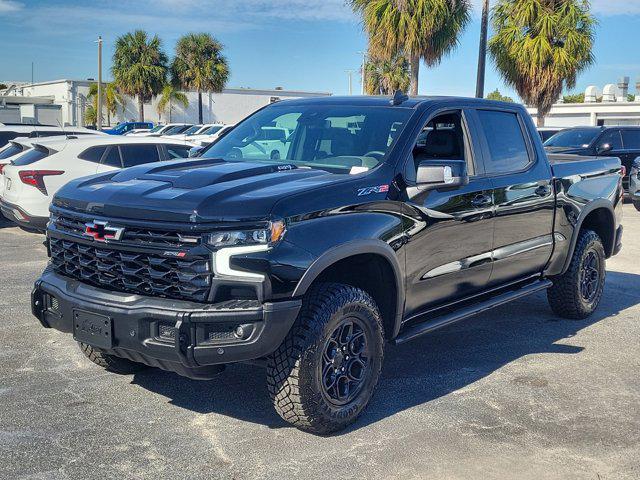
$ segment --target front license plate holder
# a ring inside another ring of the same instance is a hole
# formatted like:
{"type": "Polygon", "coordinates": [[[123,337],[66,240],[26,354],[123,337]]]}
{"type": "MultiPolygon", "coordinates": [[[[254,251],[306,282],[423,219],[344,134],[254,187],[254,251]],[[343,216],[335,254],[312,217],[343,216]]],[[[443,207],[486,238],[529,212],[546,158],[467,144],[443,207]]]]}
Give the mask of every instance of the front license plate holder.
{"type": "Polygon", "coordinates": [[[73,336],[76,341],[100,348],[107,349],[111,349],[113,344],[112,333],[112,321],[110,317],[80,310],[73,310],[73,336]]]}

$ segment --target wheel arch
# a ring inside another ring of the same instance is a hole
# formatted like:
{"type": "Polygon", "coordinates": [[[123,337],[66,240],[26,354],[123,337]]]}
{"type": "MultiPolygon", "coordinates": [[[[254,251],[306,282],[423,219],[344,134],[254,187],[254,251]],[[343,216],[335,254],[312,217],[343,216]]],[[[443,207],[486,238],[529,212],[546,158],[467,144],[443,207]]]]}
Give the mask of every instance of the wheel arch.
{"type": "Polygon", "coordinates": [[[562,272],[566,272],[573,256],[581,231],[587,229],[592,230],[598,234],[602,241],[606,258],[610,258],[613,254],[615,246],[616,234],[616,226],[614,209],[611,203],[604,199],[597,199],[590,203],[585,207],[576,221],[569,248],[562,272]]]}
{"type": "Polygon", "coordinates": [[[380,240],[358,240],[334,247],[315,260],[307,270],[298,283],[293,293],[294,297],[303,296],[316,281],[329,281],[346,283],[363,289],[373,297],[381,310],[385,332],[385,338],[389,340],[396,337],[400,328],[404,311],[405,295],[403,270],[395,252],[388,244],[380,240]],[[375,282],[382,277],[383,281],[386,275],[393,275],[393,290],[391,294],[384,281],[375,282]]]}

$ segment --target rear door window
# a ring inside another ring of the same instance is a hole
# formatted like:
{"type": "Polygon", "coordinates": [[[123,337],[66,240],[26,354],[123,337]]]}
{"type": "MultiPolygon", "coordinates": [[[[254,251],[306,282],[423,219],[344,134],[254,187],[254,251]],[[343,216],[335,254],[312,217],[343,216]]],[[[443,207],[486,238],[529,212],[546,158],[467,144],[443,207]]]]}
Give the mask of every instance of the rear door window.
{"type": "Polygon", "coordinates": [[[521,123],[516,113],[487,110],[478,110],[477,112],[481,127],[486,140],[490,158],[485,159],[485,170],[487,174],[498,174],[521,171],[529,165],[531,161],[521,123]]]}
{"type": "Polygon", "coordinates": [[[638,130],[622,130],[622,134],[624,149],[629,150],[640,150],[640,129],[638,130]]]}
{"type": "Polygon", "coordinates": [[[139,144],[137,145],[121,145],[120,150],[124,167],[130,167],[159,161],[160,158],[157,146],[153,144],[139,144]]]}
{"type": "Polygon", "coordinates": [[[167,155],[168,159],[173,159],[186,158],[189,156],[189,152],[192,147],[184,145],[167,145],[167,155]]]}
{"type": "Polygon", "coordinates": [[[102,164],[118,168],[122,168],[122,164],[119,150],[117,146],[113,146],[108,149],[106,154],[102,160],[102,164]]]}
{"type": "Polygon", "coordinates": [[[78,156],[80,159],[96,163],[100,163],[100,161],[107,148],[105,145],[100,147],[91,147],[84,151],[80,154],[78,156]]]}

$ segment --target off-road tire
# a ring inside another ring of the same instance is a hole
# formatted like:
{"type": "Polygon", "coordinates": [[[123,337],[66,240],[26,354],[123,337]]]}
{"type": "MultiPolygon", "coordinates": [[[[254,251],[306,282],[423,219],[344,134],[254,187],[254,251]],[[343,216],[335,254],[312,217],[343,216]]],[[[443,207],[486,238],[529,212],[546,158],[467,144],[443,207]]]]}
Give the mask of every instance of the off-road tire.
{"type": "Polygon", "coordinates": [[[100,349],[80,342],[78,342],[80,348],[86,357],[95,364],[111,372],[119,374],[130,374],[138,372],[148,367],[146,365],[132,361],[106,353],[100,349]]]}
{"type": "Polygon", "coordinates": [[[637,211],[640,211],[640,201],[638,200],[633,200],[633,202],[632,202],[634,206],[637,211]]]}
{"type": "Polygon", "coordinates": [[[322,283],[312,287],[303,300],[303,306],[291,330],[279,348],[267,360],[267,384],[275,409],[284,420],[304,431],[324,435],[343,429],[356,420],[368,403],[378,382],[383,361],[384,337],[382,318],[374,300],[363,290],[346,285],[334,283],[322,283]],[[363,331],[367,336],[367,350],[370,361],[366,375],[367,381],[363,382],[355,397],[345,405],[334,405],[322,385],[322,365],[326,345],[337,327],[355,316],[364,326],[363,331]]]}
{"type": "Polygon", "coordinates": [[[606,275],[604,247],[600,238],[593,230],[582,230],[580,234],[568,270],[563,274],[553,278],[553,286],[547,290],[548,301],[554,313],[565,318],[579,320],[589,317],[597,308],[602,296],[606,275]],[[595,254],[598,259],[599,276],[594,297],[591,301],[586,301],[581,294],[580,285],[581,269],[590,252],[595,254]]]}

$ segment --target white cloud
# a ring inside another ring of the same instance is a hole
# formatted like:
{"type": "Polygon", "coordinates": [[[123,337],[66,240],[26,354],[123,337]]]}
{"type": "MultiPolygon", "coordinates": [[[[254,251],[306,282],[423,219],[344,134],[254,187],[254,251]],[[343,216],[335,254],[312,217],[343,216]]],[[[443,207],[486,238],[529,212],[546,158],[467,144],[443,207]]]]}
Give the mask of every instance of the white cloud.
{"type": "Polygon", "coordinates": [[[10,0],[0,0],[0,14],[7,13],[15,12],[21,10],[24,6],[23,4],[16,1],[10,0]]]}

